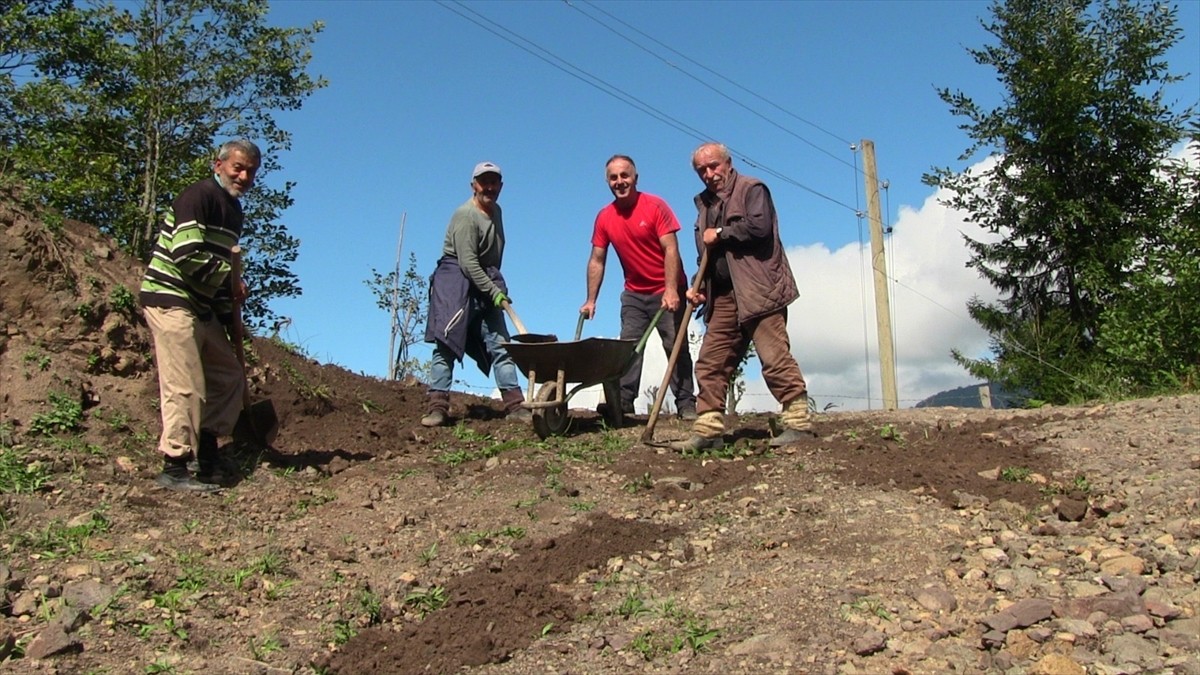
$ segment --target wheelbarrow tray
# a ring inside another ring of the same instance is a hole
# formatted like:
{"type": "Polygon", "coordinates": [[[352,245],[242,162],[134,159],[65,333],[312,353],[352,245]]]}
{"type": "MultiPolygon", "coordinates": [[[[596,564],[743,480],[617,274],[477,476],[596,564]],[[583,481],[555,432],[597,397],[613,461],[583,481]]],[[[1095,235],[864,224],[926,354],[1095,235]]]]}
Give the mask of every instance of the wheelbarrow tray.
{"type": "Polygon", "coordinates": [[[532,371],[538,383],[556,381],[561,370],[564,375],[564,381],[588,386],[619,378],[628,370],[639,340],[629,339],[590,338],[582,340],[565,342],[529,343],[509,342],[502,345],[527,378],[532,371]]]}

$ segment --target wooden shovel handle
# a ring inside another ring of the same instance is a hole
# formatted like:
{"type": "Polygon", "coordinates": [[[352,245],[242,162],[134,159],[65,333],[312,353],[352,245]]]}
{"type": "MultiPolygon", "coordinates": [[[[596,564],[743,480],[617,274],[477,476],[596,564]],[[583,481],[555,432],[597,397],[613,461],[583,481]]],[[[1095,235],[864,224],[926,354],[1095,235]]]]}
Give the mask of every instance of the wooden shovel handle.
{"type": "Polygon", "coordinates": [[[516,329],[518,334],[527,334],[528,332],[508,300],[502,300],[502,306],[509,316],[513,323],[516,329]]]}
{"type": "MultiPolygon", "coordinates": [[[[649,415],[646,426],[640,438],[641,442],[648,443],[653,440],[654,430],[669,383],[683,345],[687,338],[687,330],[693,309],[689,307],[678,329],[675,341],[667,365],[662,382],[659,388],[649,415]]],[[[691,289],[693,293],[698,292],[707,266],[709,251],[709,247],[705,246],[702,252],[699,267],[691,289]]],[[[682,302],[687,302],[685,297],[682,302]]]]}

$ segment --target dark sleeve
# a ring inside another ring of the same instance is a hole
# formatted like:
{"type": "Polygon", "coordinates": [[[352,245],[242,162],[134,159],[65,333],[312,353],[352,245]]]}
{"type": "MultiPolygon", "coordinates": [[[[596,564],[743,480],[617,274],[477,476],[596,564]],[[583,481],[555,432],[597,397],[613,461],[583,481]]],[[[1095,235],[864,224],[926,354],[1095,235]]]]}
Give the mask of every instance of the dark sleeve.
{"type": "Polygon", "coordinates": [[[724,227],[719,237],[722,242],[733,247],[743,243],[750,243],[772,237],[772,223],[774,222],[775,212],[772,199],[766,186],[761,182],[750,187],[746,192],[744,216],[730,220],[724,227]]]}

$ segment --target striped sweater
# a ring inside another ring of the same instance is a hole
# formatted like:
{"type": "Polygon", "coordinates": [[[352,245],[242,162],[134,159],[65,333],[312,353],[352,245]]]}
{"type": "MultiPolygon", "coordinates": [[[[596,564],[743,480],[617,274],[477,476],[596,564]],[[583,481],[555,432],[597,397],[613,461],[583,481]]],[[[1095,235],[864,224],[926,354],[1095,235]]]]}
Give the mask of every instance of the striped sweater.
{"type": "Polygon", "coordinates": [[[229,286],[231,248],[238,243],[243,228],[243,212],[239,201],[224,190],[213,176],[188,186],[175,200],[156,241],[148,267],[140,288],[139,301],[143,307],[180,307],[190,310],[202,320],[209,320],[214,314],[227,323],[232,313],[232,303],[229,286]]]}

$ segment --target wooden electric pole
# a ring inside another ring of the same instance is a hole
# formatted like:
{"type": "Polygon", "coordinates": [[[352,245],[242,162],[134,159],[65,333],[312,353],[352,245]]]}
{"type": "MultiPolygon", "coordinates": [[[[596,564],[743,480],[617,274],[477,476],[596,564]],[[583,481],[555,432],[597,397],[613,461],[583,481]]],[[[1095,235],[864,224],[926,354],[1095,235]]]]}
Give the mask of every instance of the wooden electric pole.
{"type": "Polygon", "coordinates": [[[862,139],[862,144],[871,248],[871,257],[874,276],[874,289],[881,377],[884,409],[895,410],[898,406],[894,350],[890,317],[890,306],[878,180],[873,140],[862,139]]]}

